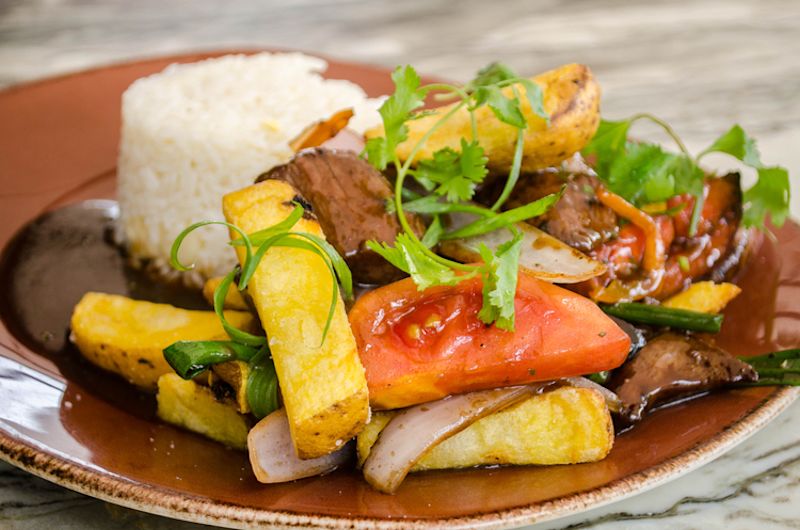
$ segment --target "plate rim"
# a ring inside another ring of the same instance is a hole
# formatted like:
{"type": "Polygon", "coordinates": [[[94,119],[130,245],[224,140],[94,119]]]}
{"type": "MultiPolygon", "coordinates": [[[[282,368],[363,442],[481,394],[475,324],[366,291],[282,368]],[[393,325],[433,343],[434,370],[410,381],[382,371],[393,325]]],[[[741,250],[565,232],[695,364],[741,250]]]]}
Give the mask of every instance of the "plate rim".
{"type": "Polygon", "coordinates": [[[0,428],[0,459],[44,479],[76,492],[136,510],[190,522],[236,528],[285,528],[350,529],[365,530],[442,529],[453,530],[479,527],[483,529],[499,530],[552,520],[609,504],[646,491],[673,480],[719,457],[757,432],[800,397],[800,388],[778,386],[773,393],[738,421],[710,439],[656,465],[596,488],[530,505],[465,516],[409,520],[386,519],[355,516],[334,516],[259,509],[228,503],[217,502],[167,489],[146,485],[118,475],[72,462],[65,458],[14,438],[0,428]]]}
{"type": "MultiPolygon", "coordinates": [[[[102,469],[80,464],[46,447],[24,441],[24,435],[0,428],[0,459],[33,475],[79,493],[107,502],[148,513],[185,521],[234,528],[265,528],[372,529],[389,530],[438,528],[452,530],[465,528],[502,529],[549,521],[609,504],[644,492],[671,481],[710,462],[741,443],[757,432],[800,397],[800,388],[776,387],[774,391],[745,415],[711,438],[653,466],[595,488],[584,490],[534,504],[461,516],[409,519],[390,519],[349,515],[336,516],[262,509],[215,501],[164,487],[148,485],[102,469]]],[[[312,51],[283,48],[236,48],[232,47],[142,56],[46,77],[32,79],[0,88],[0,97],[78,76],[155,61],[184,62],[188,60],[200,60],[227,54],[248,54],[260,52],[301,52],[340,64],[386,69],[387,67],[368,63],[340,59],[312,51]]],[[[0,356],[8,358],[1,350],[0,356]]]]}

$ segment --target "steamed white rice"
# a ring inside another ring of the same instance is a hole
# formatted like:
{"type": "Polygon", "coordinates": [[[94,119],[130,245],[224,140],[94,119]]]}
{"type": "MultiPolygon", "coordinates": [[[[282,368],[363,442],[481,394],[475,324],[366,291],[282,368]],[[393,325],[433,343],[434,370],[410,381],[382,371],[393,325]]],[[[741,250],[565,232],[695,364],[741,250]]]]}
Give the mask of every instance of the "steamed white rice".
{"type": "MultiPolygon", "coordinates": [[[[256,176],[276,165],[287,162],[293,154],[287,143],[308,125],[346,107],[356,110],[349,126],[359,132],[378,123],[377,101],[368,99],[360,87],[345,80],[325,80],[318,74],[328,67],[324,60],[296,53],[235,55],[189,64],[171,65],[162,72],[134,81],[122,97],[122,128],[118,170],[118,192],[121,211],[122,236],[134,258],[145,258],[165,269],[173,241],[183,228],[200,220],[222,220],[221,199],[225,193],[251,184],[256,176]]],[[[201,228],[184,241],[181,253],[183,263],[196,263],[196,279],[226,273],[235,263],[235,255],[227,244],[227,230],[219,226],[201,228]]]]}

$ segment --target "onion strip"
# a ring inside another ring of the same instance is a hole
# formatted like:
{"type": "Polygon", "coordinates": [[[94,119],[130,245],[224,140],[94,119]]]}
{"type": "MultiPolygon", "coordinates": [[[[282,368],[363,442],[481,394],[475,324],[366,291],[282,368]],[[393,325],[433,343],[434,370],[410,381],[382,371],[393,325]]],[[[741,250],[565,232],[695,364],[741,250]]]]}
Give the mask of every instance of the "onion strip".
{"type": "Polygon", "coordinates": [[[317,458],[302,460],[297,456],[289,428],[289,424],[285,409],[279,409],[262,419],[249,432],[247,442],[251,466],[258,481],[264,483],[278,483],[291,481],[330,472],[348,461],[352,456],[353,449],[352,444],[347,444],[337,451],[317,458]]]}
{"type": "MultiPolygon", "coordinates": [[[[561,284],[582,282],[605,273],[607,268],[603,263],[588,256],[526,222],[520,222],[515,225],[518,232],[523,233],[519,261],[519,268],[542,280],[561,284]]],[[[441,241],[439,251],[446,256],[465,263],[481,261],[480,248],[484,244],[492,251],[513,238],[509,230],[499,229],[482,235],[461,239],[441,241]]],[[[460,228],[474,220],[474,216],[462,213],[450,213],[449,230],[460,228]]]]}
{"type": "Polygon", "coordinates": [[[481,391],[447,397],[441,400],[418,405],[402,410],[389,422],[379,436],[363,466],[364,477],[370,485],[382,492],[392,494],[397,490],[410,470],[428,450],[444,440],[464,430],[477,420],[517,403],[552,386],[553,381],[528,385],[481,391]]]}
{"type": "Polygon", "coordinates": [[[607,388],[584,377],[570,377],[560,380],[570,386],[595,390],[602,394],[610,411],[615,413],[621,411],[622,405],[620,398],[613,392],[607,388]]]}

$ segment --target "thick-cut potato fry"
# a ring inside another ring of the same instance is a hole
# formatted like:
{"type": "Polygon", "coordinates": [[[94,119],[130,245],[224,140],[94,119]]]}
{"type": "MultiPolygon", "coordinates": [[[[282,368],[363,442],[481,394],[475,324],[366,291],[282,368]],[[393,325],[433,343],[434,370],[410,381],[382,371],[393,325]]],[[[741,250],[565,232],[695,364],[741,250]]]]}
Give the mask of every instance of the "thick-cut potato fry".
{"type": "MultiPolygon", "coordinates": [[[[226,309],[249,311],[250,307],[247,303],[243,294],[233,284],[226,294],[223,306],[226,309]]],[[[214,293],[216,289],[222,281],[223,277],[215,277],[207,280],[203,287],[203,295],[212,307],[214,303],[214,293]]]]}
{"type": "MultiPolygon", "coordinates": [[[[368,419],[369,411],[366,379],[342,300],[337,300],[335,312],[326,339],[322,340],[331,300],[332,278],[325,261],[313,252],[299,248],[274,247],[266,253],[251,280],[248,289],[268,337],[297,455],[305,459],[318,457],[337,449],[360,431],[368,419]]],[[[223,211],[227,220],[249,233],[272,226],[286,218],[293,209],[297,194],[293,187],[283,181],[267,180],[225,196],[223,200],[223,211]]],[[[293,230],[323,236],[318,221],[303,217],[293,230]]],[[[239,259],[244,260],[244,248],[238,247],[239,259]]]]}
{"type": "Polygon", "coordinates": [[[741,292],[740,288],[734,284],[728,283],[722,283],[716,284],[710,281],[705,281],[692,284],[686,290],[671,297],[662,303],[663,306],[678,309],[683,309],[705,313],[716,314],[723,310],[727,304],[741,292]]]}
{"type": "MultiPolygon", "coordinates": [[[[605,458],[613,446],[614,434],[611,418],[603,397],[598,391],[585,388],[564,387],[530,398],[518,404],[482,419],[431,449],[414,467],[412,471],[471,467],[481,465],[513,464],[518,465],[541,465],[566,464],[597,461],[605,458]]],[[[377,412],[359,436],[357,442],[359,465],[363,464],[382,430],[393,416],[394,412],[377,412]]]]}
{"type": "MultiPolygon", "coordinates": [[[[155,390],[159,376],[173,371],[164,358],[163,349],[178,340],[227,340],[227,336],[214,312],[185,310],[168,305],[135,300],[122,296],[91,292],[84,295],[75,308],[71,320],[71,339],[87,359],[102,368],[119,374],[132,383],[145,389],[155,390]]],[[[252,331],[256,329],[255,319],[250,313],[231,311],[225,311],[226,318],[234,326],[252,331]]]]}
{"type": "Polygon", "coordinates": [[[184,380],[176,374],[165,374],[158,379],[157,410],[158,417],[167,422],[200,434],[234,448],[243,450],[247,449],[247,435],[254,422],[251,417],[239,413],[231,399],[218,400],[212,389],[197,384],[190,380],[184,380]]]}
{"type": "MultiPolygon", "coordinates": [[[[550,116],[550,125],[533,113],[525,96],[525,90],[521,85],[516,86],[522,100],[522,109],[528,124],[524,134],[524,146],[522,164],[522,171],[532,171],[556,165],[584,147],[593,136],[599,124],[600,89],[587,65],[569,64],[531,78],[543,89],[545,110],[550,116]]],[[[487,105],[475,111],[479,141],[489,161],[488,165],[493,170],[505,172],[511,167],[517,134],[517,129],[510,125],[500,122],[487,105]]],[[[435,151],[448,146],[459,151],[461,138],[471,139],[472,135],[470,118],[467,110],[463,108],[433,133],[418,154],[417,158],[430,158],[435,151]]],[[[451,109],[452,105],[438,108],[428,116],[408,122],[409,138],[396,148],[400,160],[406,160],[414,146],[443,115],[451,109]]],[[[383,128],[379,127],[366,132],[367,138],[383,136],[383,128]]],[[[508,87],[502,91],[509,97],[513,96],[512,88],[508,87]]]]}

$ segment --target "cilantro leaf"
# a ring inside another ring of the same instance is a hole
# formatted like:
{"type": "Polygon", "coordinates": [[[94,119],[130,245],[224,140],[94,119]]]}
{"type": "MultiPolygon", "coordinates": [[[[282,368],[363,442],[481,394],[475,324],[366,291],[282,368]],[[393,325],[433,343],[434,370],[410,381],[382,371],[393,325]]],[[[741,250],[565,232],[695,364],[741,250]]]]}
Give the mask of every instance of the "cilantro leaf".
{"type": "Polygon", "coordinates": [[[421,243],[428,248],[431,248],[435,246],[439,243],[440,238],[444,231],[444,229],[439,216],[437,214],[431,222],[421,240],[421,243]]]}
{"type": "Polygon", "coordinates": [[[475,78],[465,85],[466,92],[472,92],[478,87],[492,85],[505,81],[517,78],[517,75],[513,72],[509,66],[499,62],[493,62],[479,70],[475,78]]]}
{"type": "Polygon", "coordinates": [[[533,113],[544,119],[549,126],[550,123],[550,116],[544,108],[544,95],[540,86],[536,83],[529,79],[521,78],[518,80],[525,90],[526,97],[533,113]]]}
{"type": "Polygon", "coordinates": [[[599,176],[609,187],[615,193],[638,205],[665,200],[677,194],[690,193],[696,196],[702,193],[704,174],[695,161],[682,153],[678,154],[664,151],[659,145],[641,142],[629,142],[627,138],[632,120],[614,121],[602,120],[594,137],[582,151],[585,156],[594,158],[594,166],[599,176]]]}
{"type": "Polygon", "coordinates": [[[458,154],[453,148],[445,147],[434,152],[432,158],[420,160],[417,164],[417,168],[413,173],[414,178],[424,187],[429,190],[433,190],[437,186],[457,176],[459,168],[458,165],[458,154]]]}
{"type": "Polygon", "coordinates": [[[748,134],[737,124],[722,135],[708,148],[699,155],[698,159],[707,154],[713,152],[725,153],[735,157],[749,166],[755,168],[763,167],[755,140],[747,135],[748,134]]]}
{"type": "Polygon", "coordinates": [[[498,86],[486,86],[478,87],[475,93],[475,103],[476,107],[484,104],[488,105],[499,121],[513,126],[520,129],[527,128],[527,123],[521,110],[519,99],[506,97],[498,86]]]}
{"type": "Polygon", "coordinates": [[[408,66],[396,68],[391,76],[395,86],[395,91],[382,105],[379,112],[383,120],[387,142],[395,146],[407,138],[408,129],[405,125],[414,110],[424,105],[424,95],[419,89],[421,79],[413,67],[408,66]]]}
{"type": "Polygon", "coordinates": [[[367,140],[365,146],[365,152],[367,160],[376,168],[383,171],[388,165],[390,161],[390,151],[387,147],[386,138],[382,137],[375,137],[367,140]]]}
{"type": "Polygon", "coordinates": [[[495,323],[500,316],[499,308],[493,305],[491,299],[491,294],[497,287],[497,281],[495,257],[491,250],[484,244],[480,244],[478,250],[485,265],[482,268],[484,273],[482,279],[482,291],[483,301],[482,306],[478,314],[479,319],[488,324],[495,323]]]}
{"type": "Polygon", "coordinates": [[[478,315],[481,320],[488,324],[494,323],[498,328],[510,331],[514,331],[515,309],[514,305],[518,276],[518,262],[521,249],[522,233],[517,233],[512,239],[500,245],[494,254],[482,243],[478,249],[484,261],[483,282],[483,305],[478,315]]]}
{"type": "Polygon", "coordinates": [[[634,120],[646,118],[664,127],[680,146],[683,145],[668,125],[654,116],[647,114],[640,114],[628,120],[618,121],[602,121],[593,139],[582,151],[583,155],[594,159],[594,165],[598,175],[608,186],[611,190],[637,205],[665,200],[677,194],[691,193],[696,199],[689,230],[690,235],[694,233],[702,208],[705,175],[694,159],[684,152],[678,154],[666,152],[656,144],[628,142],[627,137],[630,127],[634,120]]]}
{"type": "Polygon", "coordinates": [[[658,146],[653,144],[625,143],[625,149],[617,153],[614,159],[607,164],[607,168],[601,177],[612,191],[635,204],[659,201],[674,194],[675,181],[664,168],[668,163],[668,155],[658,146]],[[652,172],[660,168],[660,175],[656,178],[648,191],[656,197],[651,201],[645,200],[645,185],[649,180],[652,172]]]}
{"type": "Polygon", "coordinates": [[[758,178],[756,184],[743,193],[743,205],[744,209],[743,222],[745,226],[754,227],[765,230],[768,215],[773,224],[779,227],[784,223],[789,214],[790,186],[788,171],[780,166],[765,167],[761,159],[755,140],[751,137],[737,124],[721,136],[708,148],[701,153],[698,158],[713,152],[726,153],[736,158],[745,164],[757,170],[758,178]]]}
{"type": "Polygon", "coordinates": [[[395,69],[391,76],[395,86],[395,92],[386,99],[379,109],[384,128],[384,137],[378,141],[369,140],[365,150],[367,158],[372,165],[381,170],[385,169],[389,161],[393,159],[396,147],[408,138],[408,128],[405,124],[412,116],[412,112],[424,104],[425,89],[420,89],[420,77],[412,67],[407,65],[395,69]]]}
{"type": "Polygon", "coordinates": [[[628,142],[624,151],[618,153],[608,166],[605,174],[601,176],[613,192],[638,205],[663,201],[677,194],[688,193],[702,193],[704,176],[702,170],[689,158],[684,155],[666,152],[660,146],[653,144],[628,142]]]}
{"type": "Polygon", "coordinates": [[[475,107],[480,106],[488,101],[492,109],[500,120],[520,128],[525,128],[525,125],[521,125],[519,119],[522,115],[521,110],[518,117],[513,109],[507,109],[508,105],[499,100],[498,94],[502,96],[501,88],[495,85],[506,82],[512,82],[519,83],[525,90],[525,94],[533,113],[546,120],[549,125],[550,118],[544,108],[542,88],[530,79],[520,77],[506,65],[498,62],[494,62],[480,70],[474,79],[465,85],[465,92],[474,93],[475,99],[475,107]]]}
{"type": "Polygon", "coordinates": [[[461,142],[460,165],[463,176],[470,181],[476,183],[481,183],[488,173],[488,170],[486,166],[488,162],[488,158],[485,154],[484,150],[476,140],[468,142],[462,137],[461,142]]]}
{"type": "Polygon", "coordinates": [[[407,233],[397,234],[394,247],[390,247],[385,243],[379,243],[371,240],[366,243],[369,248],[379,254],[397,268],[409,274],[420,291],[435,285],[454,285],[463,279],[463,276],[457,276],[453,270],[430,257],[423,250],[407,233]]]}
{"type": "Polygon", "coordinates": [[[705,173],[696,161],[680,153],[672,164],[673,175],[675,176],[675,194],[683,194],[687,193],[696,197],[704,195],[705,173]]]}
{"type": "Polygon", "coordinates": [[[744,192],[743,196],[744,210],[743,219],[745,226],[753,226],[765,230],[765,223],[768,214],[774,225],[778,227],[782,226],[789,214],[790,185],[788,172],[785,168],[777,167],[763,167],[758,169],[758,180],[756,184],[744,192]]]}
{"type": "Polygon", "coordinates": [[[444,148],[437,151],[433,154],[433,158],[420,161],[414,175],[417,180],[424,186],[432,187],[436,185],[435,193],[446,197],[448,201],[453,202],[470,200],[474,194],[476,186],[482,182],[488,172],[486,165],[488,161],[483,149],[476,141],[469,142],[461,138],[461,153],[449,148],[444,148]]]}
{"type": "Polygon", "coordinates": [[[594,160],[594,166],[597,172],[601,177],[608,174],[610,165],[615,161],[617,157],[625,151],[627,144],[627,137],[631,124],[630,120],[616,121],[601,120],[600,124],[594,136],[590,142],[582,151],[583,155],[589,157],[593,156],[594,160]]]}

